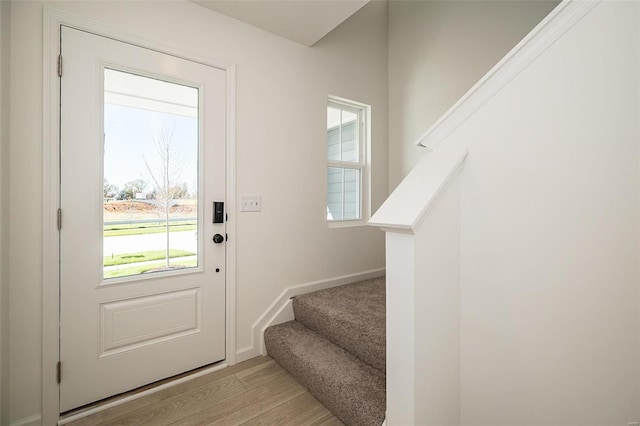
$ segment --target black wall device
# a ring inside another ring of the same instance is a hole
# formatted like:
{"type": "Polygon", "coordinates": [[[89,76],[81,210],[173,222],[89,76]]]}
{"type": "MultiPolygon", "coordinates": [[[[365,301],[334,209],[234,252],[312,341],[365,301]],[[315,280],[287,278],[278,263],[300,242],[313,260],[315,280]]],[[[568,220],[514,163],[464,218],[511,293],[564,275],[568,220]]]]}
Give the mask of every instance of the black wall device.
{"type": "Polygon", "coordinates": [[[224,223],[224,202],[218,202],[214,201],[213,204],[213,223],[224,223]]]}

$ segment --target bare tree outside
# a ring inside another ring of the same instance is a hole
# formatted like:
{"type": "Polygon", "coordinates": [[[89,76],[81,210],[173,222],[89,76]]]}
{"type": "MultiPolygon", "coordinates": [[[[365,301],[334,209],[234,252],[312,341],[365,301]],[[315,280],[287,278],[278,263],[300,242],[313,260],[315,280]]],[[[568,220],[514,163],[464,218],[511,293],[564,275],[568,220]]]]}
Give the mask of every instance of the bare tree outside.
{"type": "Polygon", "coordinates": [[[148,183],[145,179],[139,178],[128,182],[124,184],[124,188],[118,193],[118,198],[122,200],[132,200],[137,198],[137,194],[144,193],[148,184],[148,183]]]}
{"type": "Polygon", "coordinates": [[[170,268],[170,241],[169,218],[170,210],[176,203],[176,199],[180,198],[183,194],[183,186],[179,184],[185,167],[184,161],[173,140],[174,134],[174,127],[169,128],[165,127],[159,127],[152,131],[151,136],[156,153],[156,163],[150,164],[147,158],[143,157],[149,179],[150,184],[153,188],[153,197],[152,202],[160,214],[164,217],[166,238],[166,253],[165,260],[167,269],[170,268]]]}
{"type": "Polygon", "coordinates": [[[118,187],[114,185],[109,183],[107,179],[103,179],[103,197],[106,201],[107,200],[114,198],[118,193],[118,187]]]}

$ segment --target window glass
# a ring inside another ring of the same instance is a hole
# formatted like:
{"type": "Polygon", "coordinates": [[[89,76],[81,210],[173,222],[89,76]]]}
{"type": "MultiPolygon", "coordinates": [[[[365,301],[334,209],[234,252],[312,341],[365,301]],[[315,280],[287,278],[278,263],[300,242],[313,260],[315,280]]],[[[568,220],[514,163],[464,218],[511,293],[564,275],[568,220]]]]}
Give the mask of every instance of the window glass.
{"type": "Polygon", "coordinates": [[[341,160],[345,161],[358,162],[358,118],[356,114],[348,111],[342,111],[341,136],[341,160]]]}
{"type": "Polygon", "coordinates": [[[104,101],[103,228],[103,278],[114,278],[168,270],[194,267],[198,266],[198,95],[198,89],[111,69],[104,69],[104,101]]]}
{"type": "Polygon", "coordinates": [[[328,185],[328,191],[327,198],[328,196],[327,219],[330,220],[343,220],[343,189],[344,185],[343,172],[343,168],[337,168],[329,167],[327,179],[328,185]]]}
{"type": "Polygon", "coordinates": [[[362,219],[363,191],[363,182],[365,178],[364,149],[364,142],[363,138],[365,109],[349,102],[335,101],[330,100],[327,107],[327,220],[335,222],[340,221],[353,221],[362,219]]]}
{"type": "Polygon", "coordinates": [[[354,220],[360,218],[360,189],[361,185],[360,178],[360,170],[356,169],[329,167],[327,177],[328,186],[327,201],[327,220],[354,220]]]}
{"type": "Polygon", "coordinates": [[[339,161],[341,156],[341,125],[341,111],[340,109],[329,106],[327,110],[327,150],[328,159],[339,161]]]}

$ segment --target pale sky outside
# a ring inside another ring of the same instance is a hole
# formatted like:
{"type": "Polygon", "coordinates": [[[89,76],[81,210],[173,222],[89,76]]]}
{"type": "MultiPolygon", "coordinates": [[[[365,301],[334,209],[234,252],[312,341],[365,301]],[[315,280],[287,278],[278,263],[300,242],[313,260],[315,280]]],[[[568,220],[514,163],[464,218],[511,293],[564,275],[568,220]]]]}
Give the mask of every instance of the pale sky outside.
{"type": "MultiPolygon", "coordinates": [[[[171,142],[179,160],[183,165],[179,181],[171,183],[179,184],[186,182],[191,193],[197,190],[198,126],[198,88],[183,85],[112,69],[105,69],[104,74],[105,107],[104,116],[105,141],[104,158],[104,178],[110,183],[122,189],[125,183],[138,179],[149,180],[150,176],[145,165],[145,158],[154,172],[160,165],[160,159],[153,141],[153,134],[161,130],[174,133],[171,142]]],[[[147,188],[149,192],[153,189],[147,188]]]]}
{"type": "MultiPolygon", "coordinates": [[[[141,178],[148,179],[148,174],[144,161],[146,159],[153,171],[159,167],[159,158],[152,137],[152,132],[158,128],[174,129],[172,143],[185,165],[178,183],[187,182],[190,192],[196,191],[197,181],[198,131],[198,122],[196,118],[118,105],[105,104],[105,139],[104,162],[104,177],[111,183],[122,189],[125,183],[141,178]]],[[[153,189],[147,188],[149,192],[153,189]]]]}

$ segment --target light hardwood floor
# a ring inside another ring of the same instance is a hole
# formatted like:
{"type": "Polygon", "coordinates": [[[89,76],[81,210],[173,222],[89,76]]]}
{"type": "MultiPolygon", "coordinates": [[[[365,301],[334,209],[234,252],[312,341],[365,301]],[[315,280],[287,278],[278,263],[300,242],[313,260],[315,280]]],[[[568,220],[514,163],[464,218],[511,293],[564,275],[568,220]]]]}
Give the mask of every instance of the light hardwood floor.
{"type": "Polygon", "coordinates": [[[268,357],[258,357],[247,361],[177,385],[69,423],[74,426],[103,425],[246,425],[337,426],[343,424],[299,384],[295,379],[268,357]]]}

